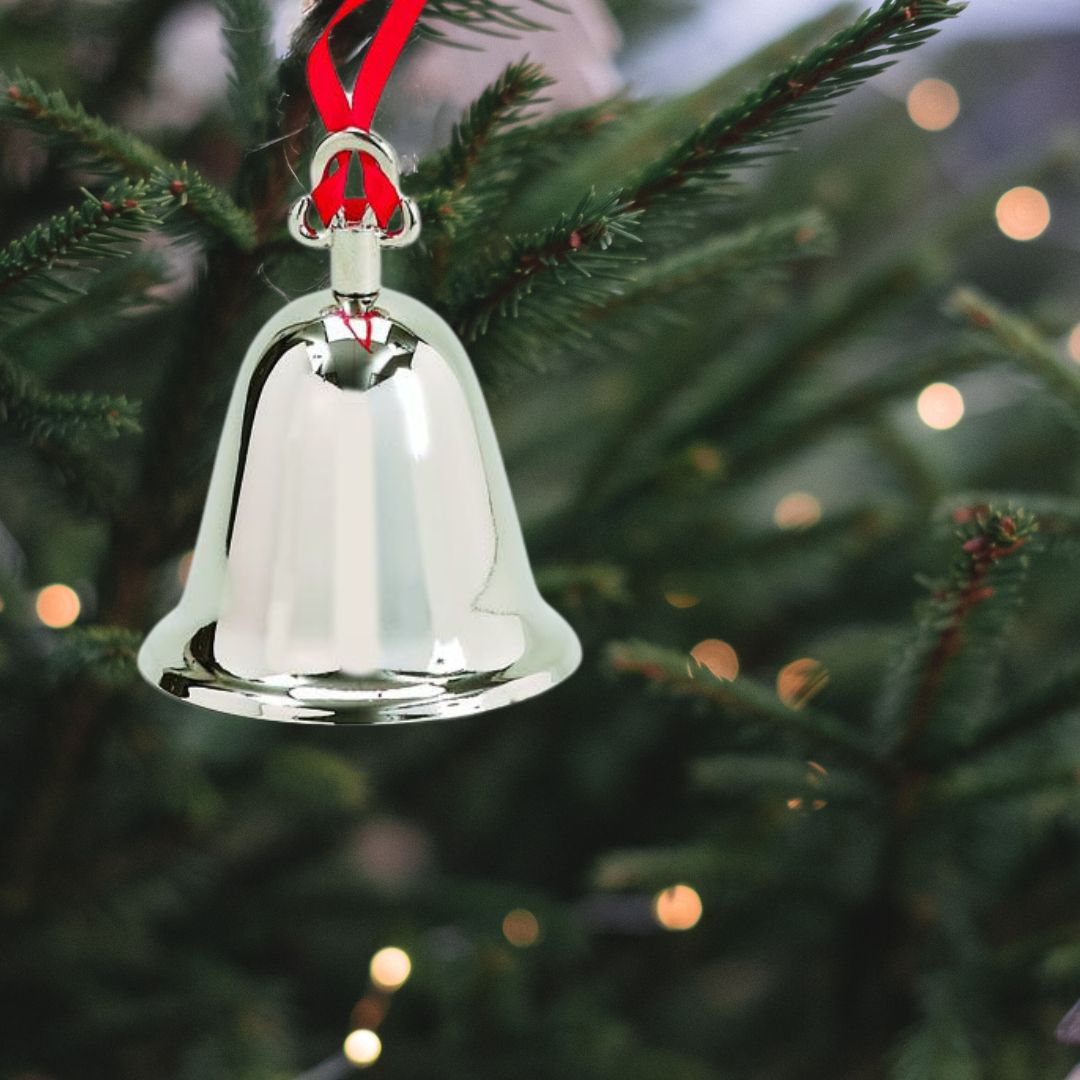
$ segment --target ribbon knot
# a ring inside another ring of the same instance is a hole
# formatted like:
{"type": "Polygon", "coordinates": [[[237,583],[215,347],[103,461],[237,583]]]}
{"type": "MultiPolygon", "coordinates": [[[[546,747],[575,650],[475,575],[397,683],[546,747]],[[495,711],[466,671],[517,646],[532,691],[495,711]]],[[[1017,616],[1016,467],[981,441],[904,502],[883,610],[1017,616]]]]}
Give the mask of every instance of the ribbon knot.
{"type": "MultiPolygon", "coordinates": [[[[331,133],[351,128],[368,131],[387,81],[427,0],[393,0],[367,51],[350,95],[337,73],[330,50],[330,37],[339,23],[368,0],[344,0],[312,48],[307,61],[307,80],[314,103],[326,128],[331,133]]],[[[364,195],[352,198],[346,194],[353,151],[343,151],[332,160],[312,194],[313,200],[325,227],[341,210],[349,223],[360,222],[370,206],[380,227],[386,229],[401,201],[400,193],[371,155],[359,153],[364,195]]]]}

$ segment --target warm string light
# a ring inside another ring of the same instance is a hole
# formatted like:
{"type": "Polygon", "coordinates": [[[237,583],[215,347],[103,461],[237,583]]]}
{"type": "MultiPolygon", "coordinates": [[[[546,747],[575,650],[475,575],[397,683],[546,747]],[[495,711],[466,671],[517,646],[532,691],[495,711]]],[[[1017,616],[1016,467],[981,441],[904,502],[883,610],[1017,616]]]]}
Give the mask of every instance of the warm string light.
{"type": "MultiPolygon", "coordinates": [[[[824,798],[805,799],[801,797],[791,797],[786,802],[787,809],[794,811],[808,809],[815,811],[820,811],[828,805],[824,798]]],[[[811,789],[819,787],[827,777],[827,769],[816,761],[807,761],[806,785],[811,789]]]]}
{"type": "Polygon", "coordinates": [[[909,118],[920,128],[927,131],[936,132],[944,130],[953,124],[960,112],[960,101],[956,89],[949,83],[939,78],[926,78],[913,85],[907,96],[906,103],[909,118]]]}
{"type": "Polygon", "coordinates": [[[664,597],[666,601],[670,606],[679,610],[685,610],[693,608],[700,604],[701,600],[699,596],[689,593],[669,590],[664,592],[664,597]]]}
{"type": "Polygon", "coordinates": [[[653,913],[656,920],[664,929],[675,931],[684,931],[692,929],[700,921],[703,911],[701,897],[694,888],[685,884],[676,884],[659,892],[653,899],[653,913]]]}
{"type": "Polygon", "coordinates": [[[53,629],[62,629],[73,625],[79,617],[81,610],[81,600],[73,588],[63,584],[53,584],[43,588],[38,592],[35,603],[35,611],[39,620],[46,626],[53,629]]]}
{"type": "Polygon", "coordinates": [[[381,989],[392,992],[400,988],[410,976],[412,967],[411,959],[405,951],[399,948],[391,946],[380,949],[374,955],[370,963],[370,973],[373,983],[381,989]]]}
{"type": "Polygon", "coordinates": [[[822,691],[829,682],[829,673],[823,664],[813,658],[802,658],[791,662],[783,667],[778,674],[776,684],[777,694],[783,703],[793,709],[800,709],[812,698],[822,691]]]}
{"type": "Polygon", "coordinates": [[[378,1035],[369,1029],[358,1029],[349,1033],[344,1041],[343,1050],[345,1057],[353,1064],[362,1068],[372,1065],[378,1060],[382,1051],[382,1044],[378,1035]]]}
{"type": "MultiPolygon", "coordinates": [[[[739,671],[739,663],[737,655],[733,647],[724,641],[717,639],[706,639],[694,646],[690,653],[692,661],[709,672],[716,678],[727,681],[735,681],[739,671]]],[[[690,673],[693,674],[693,670],[690,666],[690,673]]]]}
{"type": "Polygon", "coordinates": [[[998,227],[1005,236],[1016,241],[1031,241],[1042,235],[1049,225],[1051,218],[1050,206],[1044,194],[1037,189],[1029,186],[1019,186],[1006,191],[998,200],[995,210],[995,216],[998,227]]]}
{"type": "Polygon", "coordinates": [[[917,400],[916,407],[919,418],[927,426],[935,430],[947,430],[956,426],[964,416],[965,407],[962,395],[954,386],[946,383],[935,383],[926,387],[920,394],[917,400]]]}
{"type": "Polygon", "coordinates": [[[502,931],[508,942],[518,948],[526,948],[535,945],[539,942],[541,934],[539,922],[534,914],[526,909],[515,909],[506,915],[502,924],[502,931]]]}
{"type": "Polygon", "coordinates": [[[773,519],[777,527],[786,530],[801,530],[811,528],[820,521],[822,514],[821,502],[814,496],[806,492],[796,491],[784,496],[774,508],[773,519]]]}

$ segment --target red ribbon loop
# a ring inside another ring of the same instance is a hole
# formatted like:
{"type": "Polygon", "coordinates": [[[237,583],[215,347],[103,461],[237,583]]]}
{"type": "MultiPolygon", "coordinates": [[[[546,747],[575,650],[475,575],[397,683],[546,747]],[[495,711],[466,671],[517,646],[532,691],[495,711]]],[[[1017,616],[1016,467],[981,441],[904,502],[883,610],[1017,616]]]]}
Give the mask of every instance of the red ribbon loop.
{"type": "MultiPolygon", "coordinates": [[[[427,0],[393,0],[363,60],[351,96],[347,91],[334,66],[329,43],[332,32],[341,21],[364,4],[368,0],[344,0],[311,50],[307,63],[307,80],[313,100],[328,132],[336,132],[350,127],[368,131],[387,81],[427,0]]],[[[385,229],[400,204],[400,194],[371,155],[360,153],[364,197],[346,197],[352,151],[344,151],[334,158],[312,196],[324,225],[328,226],[338,211],[343,209],[348,222],[360,222],[370,205],[380,226],[385,229]]]]}

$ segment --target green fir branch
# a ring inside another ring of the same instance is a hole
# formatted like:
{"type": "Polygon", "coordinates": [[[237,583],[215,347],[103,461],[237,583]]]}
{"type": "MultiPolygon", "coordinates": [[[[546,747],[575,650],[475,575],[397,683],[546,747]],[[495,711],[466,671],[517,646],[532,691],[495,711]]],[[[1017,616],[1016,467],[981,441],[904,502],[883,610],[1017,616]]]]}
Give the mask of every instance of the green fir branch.
{"type": "Polygon", "coordinates": [[[724,233],[684,247],[673,254],[643,264],[618,294],[611,295],[606,302],[590,311],[590,316],[601,317],[623,311],[630,305],[649,302],[650,317],[654,319],[653,302],[698,286],[707,285],[711,291],[729,281],[747,287],[761,283],[763,275],[775,279],[781,278],[787,265],[797,259],[820,257],[832,252],[835,240],[833,231],[821,212],[810,210],[753,224],[733,233],[724,233]]]}
{"type": "Polygon", "coordinates": [[[1080,370],[1065,361],[1057,348],[1047,340],[1030,321],[996,303],[973,287],[965,286],[954,290],[947,300],[945,307],[948,313],[964,321],[979,340],[999,348],[1003,354],[1036,376],[1056,398],[1066,403],[1074,413],[1080,414],[1080,370]]]}
{"type": "Polygon", "coordinates": [[[969,746],[982,728],[992,697],[1006,626],[1020,604],[1038,528],[1037,520],[1025,509],[978,505],[960,507],[954,511],[955,553],[946,579],[927,583],[931,595],[917,609],[918,626],[913,643],[878,705],[879,719],[889,740],[906,756],[928,757],[934,746],[969,746]]]}
{"type": "Polygon", "coordinates": [[[461,299],[452,306],[452,320],[462,337],[472,342],[496,329],[513,334],[524,345],[557,330],[562,338],[588,333],[576,320],[581,312],[622,286],[631,257],[614,248],[617,241],[634,241],[638,215],[615,196],[598,197],[593,194],[583,199],[575,211],[544,232],[511,239],[505,248],[453,290],[461,299]]]}
{"type": "Polygon", "coordinates": [[[96,683],[109,688],[118,688],[130,683],[136,676],[136,657],[143,635],[125,628],[110,626],[89,626],[67,630],[58,635],[57,647],[49,657],[48,666],[50,676],[55,683],[69,683],[83,676],[90,676],[96,683]]]}
{"type": "Polygon", "coordinates": [[[230,68],[229,98],[232,112],[245,143],[257,141],[262,137],[269,119],[269,101],[277,66],[271,35],[273,14],[266,0],[216,0],[221,15],[230,68]]]}
{"type": "Polygon", "coordinates": [[[256,244],[256,224],[253,216],[241,208],[226,194],[185,163],[155,170],[150,179],[150,190],[169,200],[168,208],[183,212],[183,217],[176,213],[171,220],[178,223],[181,233],[205,234],[211,240],[219,236],[225,237],[242,251],[252,251],[256,244]]]}
{"type": "Polygon", "coordinates": [[[528,118],[529,109],[543,101],[539,94],[554,83],[539,65],[523,60],[508,65],[492,85],[487,87],[455,126],[448,144],[423,171],[432,176],[436,185],[459,192],[466,187],[477,163],[498,133],[528,118]]]}
{"type": "Polygon", "coordinates": [[[616,672],[638,675],[676,695],[694,697],[713,702],[728,711],[757,719],[767,726],[799,736],[811,743],[829,747],[840,753],[866,760],[863,735],[841,719],[814,708],[791,709],[771,689],[743,675],[730,682],[716,677],[686,654],[641,642],[619,642],[608,647],[608,662],[616,672]]]}
{"type": "Polygon", "coordinates": [[[12,425],[32,443],[45,439],[58,440],[69,443],[86,437],[110,439],[125,434],[139,432],[138,407],[122,396],[95,395],[88,393],[62,393],[44,389],[28,374],[9,361],[0,359],[0,422],[12,425]]]}
{"type": "Polygon", "coordinates": [[[70,269],[86,260],[123,257],[131,253],[130,241],[156,224],[159,200],[152,196],[144,183],[124,181],[111,186],[99,197],[87,192],[83,203],[51,218],[0,250],[0,318],[7,311],[23,310],[26,302],[65,299],[79,292],[69,279],[59,275],[55,271],[70,269]]]}
{"type": "MultiPolygon", "coordinates": [[[[34,80],[17,73],[0,102],[0,123],[13,122],[60,141],[93,163],[130,178],[148,181],[148,195],[161,197],[164,207],[181,207],[198,223],[219,233],[243,250],[251,250],[255,241],[255,225],[252,216],[240,208],[225,192],[208,182],[186,164],[174,164],[148,144],[88,113],[81,105],[70,103],[61,91],[48,92],[34,80]]],[[[0,85],[6,79],[0,72],[0,85]]]]}
{"type": "Polygon", "coordinates": [[[7,90],[0,99],[0,124],[15,124],[63,142],[65,148],[78,154],[84,163],[106,167],[115,173],[132,178],[147,178],[157,170],[168,166],[167,159],[147,143],[87,112],[80,103],[70,103],[62,91],[48,91],[37,81],[17,71],[13,78],[0,71],[0,86],[7,83],[7,90]]]}
{"type": "Polygon", "coordinates": [[[649,168],[633,183],[628,200],[634,208],[643,208],[681,193],[720,188],[728,182],[734,170],[761,160],[775,152],[771,144],[828,115],[833,101],[887,68],[893,61],[887,58],[916,47],[937,32],[936,25],[959,14],[964,5],[938,0],[887,0],[877,11],[865,13],[852,25],[803,57],[790,63],[734,105],[711,118],[649,168]]]}

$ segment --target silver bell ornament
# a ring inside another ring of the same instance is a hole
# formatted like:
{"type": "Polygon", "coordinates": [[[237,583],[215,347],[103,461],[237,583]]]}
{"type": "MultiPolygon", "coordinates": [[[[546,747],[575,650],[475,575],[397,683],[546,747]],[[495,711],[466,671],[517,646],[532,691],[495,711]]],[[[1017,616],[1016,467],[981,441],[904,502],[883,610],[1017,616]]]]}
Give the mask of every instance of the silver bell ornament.
{"type": "Polygon", "coordinates": [[[222,712],[279,721],[360,724],[454,718],[496,708],[539,694],[569,676],[581,661],[580,643],[567,623],[542,599],[535,584],[489,414],[466,352],[445,321],[417,300],[379,286],[380,247],[410,244],[420,230],[415,204],[400,196],[398,161],[389,145],[370,132],[352,129],[331,135],[313,156],[313,186],[344,152],[370,154],[399,193],[401,227],[393,234],[369,213],[353,224],[339,213],[324,230],[308,225],[311,196],[299,200],[289,226],[300,242],[330,249],[332,288],[291,302],[263,328],[246,354],[229,407],[188,580],[179,605],[152,630],[139,653],[139,669],[150,683],[179,699],[222,712]]]}

